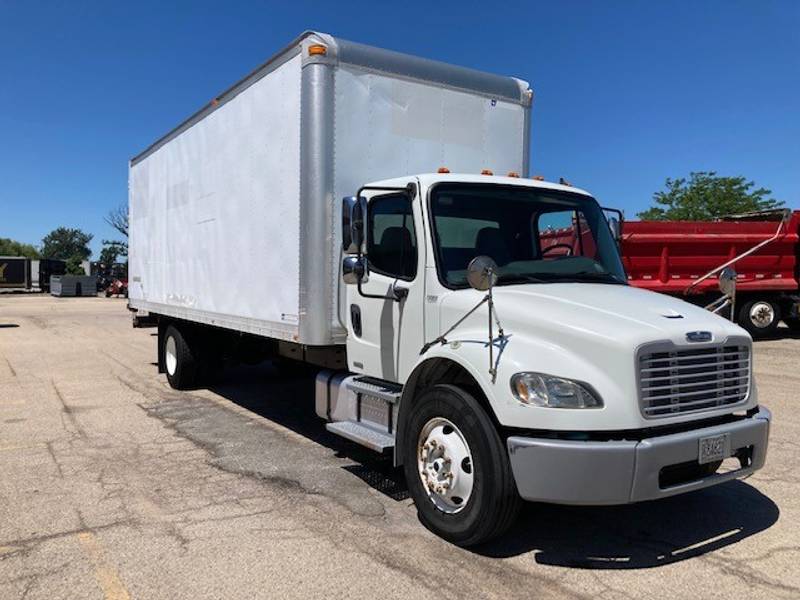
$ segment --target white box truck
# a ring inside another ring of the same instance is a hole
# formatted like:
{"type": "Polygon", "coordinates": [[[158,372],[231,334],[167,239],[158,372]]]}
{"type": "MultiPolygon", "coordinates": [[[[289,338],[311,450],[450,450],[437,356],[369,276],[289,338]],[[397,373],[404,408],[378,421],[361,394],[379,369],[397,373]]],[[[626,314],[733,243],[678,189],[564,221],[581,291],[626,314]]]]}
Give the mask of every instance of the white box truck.
{"type": "Polygon", "coordinates": [[[765,464],[770,414],[758,401],[748,333],[728,321],[683,301],[627,286],[614,233],[618,229],[588,192],[527,177],[531,91],[525,82],[365,46],[309,31],[214,101],[130,161],[130,306],[139,322],[158,323],[158,368],[178,390],[196,386],[227,357],[246,359],[289,357],[319,365],[315,405],[330,431],[393,457],[402,466],[423,524],[444,538],[466,547],[496,536],[511,524],[521,499],[568,504],[618,504],[658,499],[747,476],[765,464]]]}

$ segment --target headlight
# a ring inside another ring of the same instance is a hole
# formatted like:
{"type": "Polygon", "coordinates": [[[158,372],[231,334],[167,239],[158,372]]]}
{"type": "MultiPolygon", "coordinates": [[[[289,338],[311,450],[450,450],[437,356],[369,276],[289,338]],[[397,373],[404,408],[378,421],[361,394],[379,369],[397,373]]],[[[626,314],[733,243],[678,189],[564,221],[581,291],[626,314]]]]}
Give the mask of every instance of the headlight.
{"type": "Polygon", "coordinates": [[[511,379],[511,386],[514,396],[523,404],[542,407],[557,408],[598,408],[603,407],[603,401],[594,391],[584,384],[574,381],[544,374],[528,372],[514,374],[511,379]]]}

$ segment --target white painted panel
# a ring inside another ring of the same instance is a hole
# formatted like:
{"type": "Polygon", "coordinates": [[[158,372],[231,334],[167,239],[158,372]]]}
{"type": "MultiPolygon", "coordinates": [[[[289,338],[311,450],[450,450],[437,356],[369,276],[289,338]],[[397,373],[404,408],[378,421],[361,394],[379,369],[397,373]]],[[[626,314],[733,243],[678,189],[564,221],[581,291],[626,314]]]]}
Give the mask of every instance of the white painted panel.
{"type": "Polygon", "coordinates": [[[519,105],[424,83],[409,81],[341,66],[335,73],[336,120],[335,159],[335,194],[337,198],[355,193],[358,187],[367,182],[420,173],[430,173],[445,165],[453,173],[479,173],[484,169],[491,169],[495,174],[504,175],[511,171],[522,173],[525,107],[519,105]]]}
{"type": "Polygon", "coordinates": [[[300,94],[301,84],[300,56],[296,56],[132,167],[130,177],[131,254],[130,259],[130,295],[132,300],[247,320],[272,322],[281,330],[293,330],[297,325],[299,278],[300,94]]]}

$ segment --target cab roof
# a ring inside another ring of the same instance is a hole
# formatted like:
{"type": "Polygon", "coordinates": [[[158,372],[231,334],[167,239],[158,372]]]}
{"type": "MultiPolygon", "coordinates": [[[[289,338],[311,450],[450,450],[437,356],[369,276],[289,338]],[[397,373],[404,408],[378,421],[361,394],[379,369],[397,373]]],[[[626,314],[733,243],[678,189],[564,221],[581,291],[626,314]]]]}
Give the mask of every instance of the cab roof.
{"type": "Polygon", "coordinates": [[[375,182],[371,182],[369,186],[376,186],[403,187],[414,179],[418,179],[423,186],[428,187],[440,182],[459,183],[467,183],[509,185],[557,191],[580,194],[591,197],[592,195],[586,190],[568,185],[529,178],[487,175],[470,173],[425,173],[375,182]]]}

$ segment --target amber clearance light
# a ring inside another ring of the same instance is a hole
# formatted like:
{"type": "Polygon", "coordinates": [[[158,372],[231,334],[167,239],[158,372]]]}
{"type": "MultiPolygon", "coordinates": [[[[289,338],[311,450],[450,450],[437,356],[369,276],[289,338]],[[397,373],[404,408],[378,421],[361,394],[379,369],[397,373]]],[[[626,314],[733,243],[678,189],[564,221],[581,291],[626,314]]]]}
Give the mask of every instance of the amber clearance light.
{"type": "Polygon", "coordinates": [[[322,55],[326,55],[327,51],[327,46],[318,44],[308,46],[308,52],[309,56],[322,55]]]}

